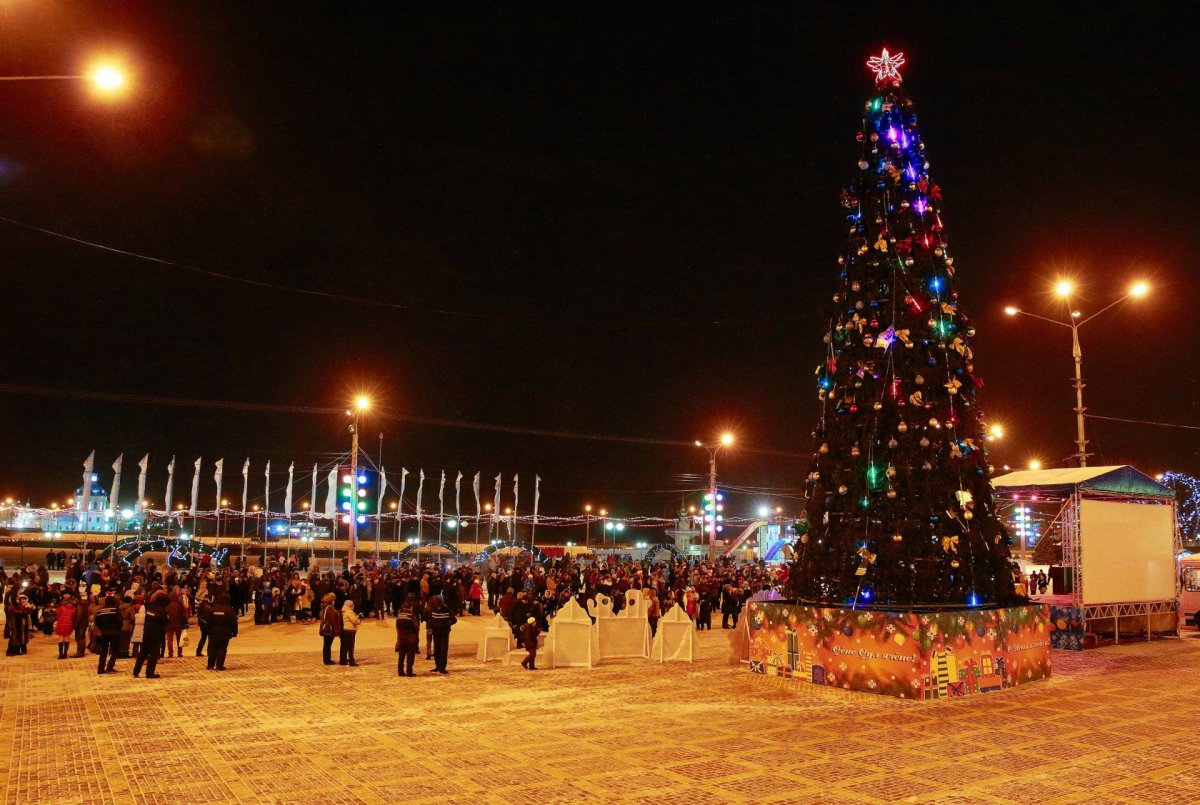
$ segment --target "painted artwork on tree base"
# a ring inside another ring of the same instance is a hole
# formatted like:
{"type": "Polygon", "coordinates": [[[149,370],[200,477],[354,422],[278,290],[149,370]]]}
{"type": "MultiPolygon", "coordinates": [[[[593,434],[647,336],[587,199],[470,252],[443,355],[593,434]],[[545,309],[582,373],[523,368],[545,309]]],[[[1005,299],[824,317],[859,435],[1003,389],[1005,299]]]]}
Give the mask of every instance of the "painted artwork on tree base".
{"type": "Polygon", "coordinates": [[[756,673],[844,689],[918,700],[954,698],[993,692],[1048,678],[1051,672],[1049,606],[1036,604],[1005,608],[977,608],[931,612],[905,612],[809,606],[785,602],[752,602],[748,603],[750,669],[756,673]]]}

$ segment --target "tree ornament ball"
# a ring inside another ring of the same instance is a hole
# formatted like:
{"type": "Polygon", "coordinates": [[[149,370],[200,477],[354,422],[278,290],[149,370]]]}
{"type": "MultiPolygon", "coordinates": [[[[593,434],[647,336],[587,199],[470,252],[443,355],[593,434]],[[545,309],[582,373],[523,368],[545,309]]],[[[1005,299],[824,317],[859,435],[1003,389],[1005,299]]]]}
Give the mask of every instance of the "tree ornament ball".
{"type": "Polygon", "coordinates": [[[968,521],[972,520],[975,515],[969,510],[963,512],[963,518],[968,521]]]}
{"type": "Polygon", "coordinates": [[[897,533],[893,534],[891,538],[894,543],[898,543],[903,541],[903,535],[897,533]]]}
{"type": "Polygon", "coordinates": [[[902,421],[898,424],[897,429],[900,433],[906,433],[908,429],[907,423],[902,421]]]}
{"type": "Polygon", "coordinates": [[[936,429],[940,427],[939,421],[935,418],[931,418],[929,421],[929,426],[936,429]]]}
{"type": "Polygon", "coordinates": [[[828,443],[822,443],[819,448],[818,451],[821,455],[825,455],[829,453],[830,449],[828,443]]]}
{"type": "Polygon", "coordinates": [[[873,410],[877,411],[877,412],[882,410],[883,409],[883,405],[882,403],[877,401],[873,405],[873,410]]]}
{"type": "Polygon", "coordinates": [[[922,437],[919,442],[919,444],[922,448],[926,448],[930,446],[930,440],[926,437],[922,437]]]}
{"type": "Polygon", "coordinates": [[[847,486],[843,484],[838,487],[838,493],[841,495],[845,495],[849,491],[847,486]]]}
{"type": "Polygon", "coordinates": [[[932,466],[930,462],[927,461],[922,464],[922,468],[924,471],[928,471],[932,470],[932,466]]]}
{"type": "Polygon", "coordinates": [[[857,458],[861,455],[861,451],[860,447],[856,444],[857,445],[853,445],[850,451],[850,455],[857,458]]]}
{"type": "Polygon", "coordinates": [[[800,537],[800,542],[803,544],[807,544],[809,540],[809,538],[807,534],[805,534],[800,537]]]}
{"type": "Polygon", "coordinates": [[[869,167],[869,162],[866,160],[860,160],[858,165],[861,170],[867,170],[869,167]]]}
{"type": "Polygon", "coordinates": [[[925,382],[924,376],[917,374],[914,379],[915,385],[923,385],[925,382]]]}
{"type": "Polygon", "coordinates": [[[888,489],[885,496],[889,499],[894,499],[897,497],[897,493],[895,489],[888,489]]]}
{"type": "Polygon", "coordinates": [[[893,438],[889,440],[888,445],[889,449],[897,449],[899,442],[893,438]]]}
{"type": "Polygon", "coordinates": [[[894,478],[897,472],[894,466],[890,466],[886,469],[885,473],[888,478],[894,478]]]}
{"type": "Polygon", "coordinates": [[[899,646],[903,646],[906,641],[905,635],[897,631],[893,636],[893,641],[899,646]]]}
{"type": "Polygon", "coordinates": [[[960,566],[960,562],[956,559],[952,559],[950,562],[950,567],[957,570],[960,566]]]}
{"type": "Polygon", "coordinates": [[[853,636],[853,627],[847,625],[842,629],[842,633],[846,636],[853,636]]]}

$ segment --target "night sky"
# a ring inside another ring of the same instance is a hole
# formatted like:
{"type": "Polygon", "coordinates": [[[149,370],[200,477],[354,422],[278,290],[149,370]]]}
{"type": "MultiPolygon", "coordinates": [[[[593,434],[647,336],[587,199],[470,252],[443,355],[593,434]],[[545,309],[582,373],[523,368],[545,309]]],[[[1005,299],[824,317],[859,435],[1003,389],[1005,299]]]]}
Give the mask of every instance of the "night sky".
{"type": "MultiPolygon", "coordinates": [[[[1200,10],[1181,2],[1110,11],[1099,4],[988,5],[987,12],[903,4],[837,4],[837,10],[681,5],[669,11],[593,3],[521,11],[502,5],[412,7],[296,1],[171,4],[16,2],[0,11],[0,75],[75,73],[93,52],[126,54],[135,90],[122,102],[99,103],[77,82],[0,82],[0,215],[82,239],[236,277],[394,303],[394,309],[262,288],[137,260],[0,222],[0,382],[72,390],[318,407],[339,406],[364,387],[387,409],[425,417],[690,442],[731,427],[743,445],[798,454],[796,458],[733,449],[721,459],[726,482],[796,492],[806,471],[817,407],[813,371],[822,354],[822,309],[833,290],[845,231],[837,192],[854,175],[861,110],[874,85],[863,63],[883,45],[906,53],[905,86],[915,100],[961,281],[962,307],[979,327],[974,346],[988,419],[1007,426],[993,463],[1059,465],[1074,452],[1069,332],[1000,312],[1006,303],[1052,314],[1049,286],[1061,272],[1079,281],[1084,312],[1100,309],[1136,278],[1154,283],[1150,298],[1113,309],[1083,329],[1087,403],[1094,414],[1198,425],[1196,289],[1199,167],[1194,151],[1200,92],[1194,42],[1200,10]]],[[[344,417],[154,406],[0,394],[0,492],[45,504],[77,486],[81,460],[94,448],[106,476],[115,454],[153,457],[150,497],[159,497],[170,453],[189,471],[194,457],[225,458],[234,477],[244,457],[307,469],[347,448],[344,417]]],[[[622,514],[668,514],[708,461],[698,448],[621,444],[367,420],[362,434],[373,456],[382,430],[386,466],[512,475],[543,478],[542,512],[571,514],[588,501],[622,514]]],[[[1200,432],[1092,421],[1094,461],[1200,473],[1200,432]]],[[[800,500],[742,494],[730,513],[745,513],[762,498],[798,507],[800,500]]]]}

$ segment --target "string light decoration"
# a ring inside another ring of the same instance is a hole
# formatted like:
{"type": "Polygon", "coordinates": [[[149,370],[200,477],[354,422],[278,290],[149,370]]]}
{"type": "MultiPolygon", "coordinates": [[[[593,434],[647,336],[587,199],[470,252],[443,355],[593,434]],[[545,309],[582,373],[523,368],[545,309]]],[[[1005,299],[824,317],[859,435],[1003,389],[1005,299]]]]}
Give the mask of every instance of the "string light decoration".
{"type": "Polygon", "coordinates": [[[875,79],[877,86],[898,86],[902,80],[898,69],[905,64],[904,53],[889,54],[888,48],[883,48],[880,55],[871,57],[867,62],[867,66],[875,73],[875,79]]]}
{"type": "Polygon", "coordinates": [[[1195,542],[1200,539],[1200,479],[1181,473],[1168,471],[1162,474],[1161,481],[1175,489],[1178,506],[1177,514],[1178,526],[1184,542],[1195,542]]]}
{"type": "Polygon", "coordinates": [[[903,54],[884,52],[867,63],[876,76],[876,93],[866,104],[859,133],[858,175],[840,194],[848,232],[847,250],[838,258],[838,285],[826,312],[825,357],[815,372],[820,418],[813,435],[815,448],[805,490],[807,529],[797,540],[791,578],[793,596],[826,606],[932,608],[1014,605],[1024,601],[1015,593],[1009,534],[993,506],[984,417],[975,400],[983,381],[976,375],[971,340],[976,331],[960,304],[955,260],[943,229],[941,188],[934,182],[913,104],[899,84],[903,54]]]}

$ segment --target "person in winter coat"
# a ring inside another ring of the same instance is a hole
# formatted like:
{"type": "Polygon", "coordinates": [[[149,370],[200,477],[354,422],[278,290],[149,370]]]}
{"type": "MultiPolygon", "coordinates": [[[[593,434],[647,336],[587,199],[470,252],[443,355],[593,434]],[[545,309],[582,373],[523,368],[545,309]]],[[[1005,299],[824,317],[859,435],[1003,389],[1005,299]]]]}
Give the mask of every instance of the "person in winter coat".
{"type": "Polygon", "coordinates": [[[121,617],[118,606],[118,599],[110,594],[105,600],[102,606],[96,610],[94,617],[95,625],[100,634],[97,638],[98,650],[98,663],[97,674],[111,673],[115,671],[115,665],[118,655],[121,627],[121,617]]]}
{"type": "Polygon", "coordinates": [[[76,651],[73,657],[78,658],[85,656],[85,650],[88,640],[88,634],[90,623],[90,615],[93,604],[86,593],[82,593],[76,611],[74,630],[76,645],[76,651]]]}
{"type": "Polygon", "coordinates": [[[67,659],[70,642],[74,632],[74,625],[76,614],[76,608],[75,599],[68,595],[61,601],[57,610],[55,628],[54,632],[58,639],[58,649],[59,653],[58,660],[67,659]]]}
{"type": "Polygon", "coordinates": [[[522,639],[527,652],[526,658],[522,660],[521,666],[531,671],[536,671],[536,657],[538,649],[538,639],[540,632],[540,628],[535,617],[529,617],[521,628],[522,639]]]}
{"type": "Polygon", "coordinates": [[[354,656],[355,641],[360,619],[355,610],[356,604],[352,598],[347,598],[343,604],[342,613],[342,628],[340,636],[339,653],[339,664],[345,666],[357,666],[354,656]]]}
{"type": "Polygon", "coordinates": [[[434,673],[448,674],[447,665],[449,636],[456,619],[439,596],[430,598],[426,608],[425,615],[428,630],[432,637],[434,660],[435,664],[434,673]]]}
{"type": "Polygon", "coordinates": [[[133,597],[127,593],[118,606],[122,619],[121,633],[119,643],[119,655],[121,659],[130,659],[134,614],[133,597]]]}
{"type": "Polygon", "coordinates": [[[650,627],[652,639],[656,634],[657,626],[661,615],[659,599],[651,589],[648,593],[647,617],[650,627]]]}
{"type": "Polygon", "coordinates": [[[180,657],[182,657],[182,648],[180,644],[182,633],[187,623],[187,617],[179,591],[173,590],[169,594],[166,609],[166,630],[165,634],[167,653],[167,657],[174,658],[177,649],[180,657]]]}
{"type": "Polygon", "coordinates": [[[131,656],[135,658],[140,655],[143,640],[146,612],[142,596],[139,595],[135,597],[134,606],[134,625],[131,637],[131,656]]]}
{"type": "Polygon", "coordinates": [[[396,629],[397,633],[396,648],[398,655],[398,675],[411,677],[415,676],[413,668],[416,654],[419,647],[419,635],[420,623],[417,611],[418,601],[416,596],[409,594],[397,613],[396,618],[396,629]]]}
{"type": "Polygon", "coordinates": [[[336,595],[330,591],[322,597],[318,628],[323,640],[323,661],[325,665],[333,665],[334,663],[331,658],[331,649],[334,638],[340,635],[342,630],[342,614],[335,605],[336,595]]]}
{"type": "Polygon", "coordinates": [[[203,650],[210,634],[211,613],[212,603],[207,596],[199,601],[197,612],[197,623],[200,634],[200,637],[197,643],[195,655],[198,657],[203,656],[203,650]]]}
{"type": "Polygon", "coordinates": [[[227,595],[222,593],[217,595],[215,603],[211,604],[209,612],[209,636],[210,640],[207,666],[208,670],[224,671],[228,646],[231,639],[237,636],[238,630],[238,623],[236,611],[229,603],[227,595]]]}
{"type": "Polygon", "coordinates": [[[480,578],[476,575],[472,582],[468,593],[469,609],[469,613],[474,616],[480,616],[481,601],[483,592],[480,578]]]}
{"type": "Polygon", "coordinates": [[[152,593],[145,611],[141,649],[137,658],[132,675],[138,677],[144,664],[147,670],[146,679],[159,678],[156,669],[168,623],[168,595],[160,589],[152,593]]]}
{"type": "Polygon", "coordinates": [[[6,626],[9,638],[6,654],[12,656],[26,654],[31,630],[31,614],[32,608],[28,602],[28,596],[21,594],[6,609],[6,626]]]}

